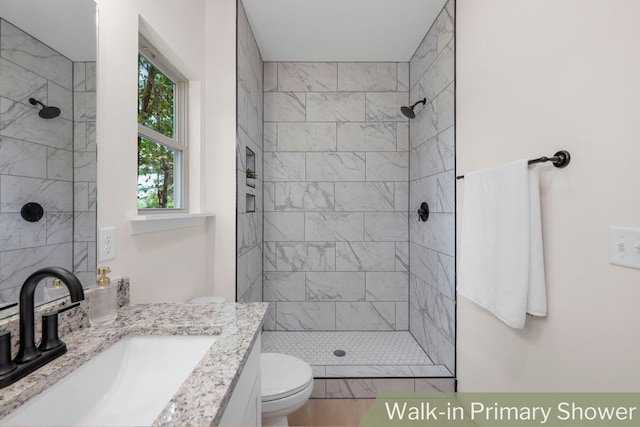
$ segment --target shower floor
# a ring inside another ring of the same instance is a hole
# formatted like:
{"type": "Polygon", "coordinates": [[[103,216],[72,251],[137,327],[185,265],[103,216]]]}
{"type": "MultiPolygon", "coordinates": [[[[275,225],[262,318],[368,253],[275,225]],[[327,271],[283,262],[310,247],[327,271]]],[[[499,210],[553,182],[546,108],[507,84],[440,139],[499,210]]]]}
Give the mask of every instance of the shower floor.
{"type": "Polygon", "coordinates": [[[262,351],[286,354],[300,358],[312,366],[315,378],[364,378],[387,377],[451,377],[452,375],[444,365],[435,365],[408,331],[384,332],[355,332],[337,331],[333,332],[293,331],[263,331],[262,336],[262,351]],[[332,353],[336,350],[344,350],[347,354],[340,358],[332,353]]]}

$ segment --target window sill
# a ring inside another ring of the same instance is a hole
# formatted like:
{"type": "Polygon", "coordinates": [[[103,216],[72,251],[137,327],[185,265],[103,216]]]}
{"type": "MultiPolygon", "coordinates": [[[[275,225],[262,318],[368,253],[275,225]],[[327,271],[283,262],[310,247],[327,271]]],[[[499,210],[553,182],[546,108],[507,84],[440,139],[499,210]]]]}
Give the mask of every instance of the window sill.
{"type": "Polygon", "coordinates": [[[153,214],[133,216],[128,218],[131,235],[150,233],[175,229],[203,226],[207,218],[216,216],[212,213],[197,214],[183,213],[175,214],[153,214]]]}

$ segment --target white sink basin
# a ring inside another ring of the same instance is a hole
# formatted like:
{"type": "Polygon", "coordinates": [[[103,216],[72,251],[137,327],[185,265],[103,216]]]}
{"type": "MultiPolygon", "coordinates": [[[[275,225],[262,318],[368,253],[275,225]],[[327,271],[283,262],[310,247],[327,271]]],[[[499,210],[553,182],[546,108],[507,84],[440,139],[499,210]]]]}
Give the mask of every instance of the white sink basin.
{"type": "Polygon", "coordinates": [[[83,365],[72,373],[1,420],[0,425],[11,426],[150,426],[217,338],[210,336],[130,336],[121,340],[83,365]]]}

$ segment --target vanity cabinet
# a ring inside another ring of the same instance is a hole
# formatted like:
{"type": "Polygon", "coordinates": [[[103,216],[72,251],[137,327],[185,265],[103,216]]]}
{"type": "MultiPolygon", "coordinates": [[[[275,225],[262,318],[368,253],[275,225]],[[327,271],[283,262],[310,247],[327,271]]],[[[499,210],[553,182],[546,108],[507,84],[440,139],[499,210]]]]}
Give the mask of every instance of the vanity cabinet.
{"type": "Polygon", "coordinates": [[[261,336],[259,335],[255,342],[245,365],[229,400],[219,424],[221,426],[261,426],[261,370],[260,366],[261,350],[261,336]]]}

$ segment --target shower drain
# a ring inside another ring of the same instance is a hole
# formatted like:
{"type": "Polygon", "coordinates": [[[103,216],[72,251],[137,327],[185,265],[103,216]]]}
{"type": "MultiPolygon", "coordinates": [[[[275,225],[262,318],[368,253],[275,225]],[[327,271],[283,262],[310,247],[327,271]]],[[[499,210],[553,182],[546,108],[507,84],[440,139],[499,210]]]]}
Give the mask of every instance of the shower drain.
{"type": "Polygon", "coordinates": [[[344,357],[346,355],[346,351],[338,349],[333,352],[334,355],[338,357],[344,357]]]}

